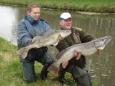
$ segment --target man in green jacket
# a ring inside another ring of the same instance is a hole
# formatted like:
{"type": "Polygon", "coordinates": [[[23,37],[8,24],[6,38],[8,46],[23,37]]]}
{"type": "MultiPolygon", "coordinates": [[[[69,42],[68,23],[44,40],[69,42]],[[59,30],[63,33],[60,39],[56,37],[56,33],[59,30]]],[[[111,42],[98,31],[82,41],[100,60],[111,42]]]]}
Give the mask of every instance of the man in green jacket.
{"type": "MultiPolygon", "coordinates": [[[[69,63],[66,68],[62,68],[64,67],[60,66],[60,69],[58,78],[61,83],[64,83],[64,76],[65,72],[70,72],[72,75],[74,80],[76,81],[77,85],[78,86],[92,86],[89,74],[88,74],[87,70],[84,69],[86,64],[86,61],[85,56],[81,55],[82,54],[77,55],[78,52],[76,52],[74,57],[69,61],[69,63]]],[[[64,30],[72,30],[72,33],[67,37],[60,41],[58,45],[56,47],[59,51],[59,52],[68,47],[74,44],[77,44],[87,42],[92,40],[93,38],[93,37],[84,33],[81,28],[76,28],[72,27],[72,18],[70,13],[69,12],[65,12],[60,15],[60,20],[59,24],[61,29],[64,30]]]]}

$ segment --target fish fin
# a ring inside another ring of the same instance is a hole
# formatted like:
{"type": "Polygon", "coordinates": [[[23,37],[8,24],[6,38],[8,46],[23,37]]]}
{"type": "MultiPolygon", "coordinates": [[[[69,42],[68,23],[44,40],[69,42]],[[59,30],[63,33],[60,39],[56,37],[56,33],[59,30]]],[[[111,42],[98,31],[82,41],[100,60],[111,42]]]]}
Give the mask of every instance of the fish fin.
{"type": "Polygon", "coordinates": [[[58,41],[54,43],[53,46],[54,46],[58,45],[58,41]]]}
{"type": "Polygon", "coordinates": [[[57,67],[53,64],[48,67],[48,71],[52,71],[56,74],[58,74],[59,68],[57,67]]]}
{"type": "Polygon", "coordinates": [[[21,56],[22,59],[25,59],[27,57],[27,53],[23,53],[21,56]]]}
{"type": "Polygon", "coordinates": [[[74,27],[75,29],[79,31],[83,31],[83,29],[78,27],[74,27]]]}
{"type": "Polygon", "coordinates": [[[100,55],[100,51],[101,50],[97,49],[97,54],[100,55]]]}
{"type": "Polygon", "coordinates": [[[63,68],[65,69],[67,67],[68,63],[68,60],[67,62],[63,62],[62,65],[63,68]]]}
{"type": "Polygon", "coordinates": [[[52,45],[54,46],[58,45],[59,41],[63,38],[62,37],[60,33],[57,39],[57,41],[52,45]]]}
{"type": "Polygon", "coordinates": [[[62,34],[59,34],[58,39],[58,41],[62,40],[64,38],[60,35],[62,34]]]}

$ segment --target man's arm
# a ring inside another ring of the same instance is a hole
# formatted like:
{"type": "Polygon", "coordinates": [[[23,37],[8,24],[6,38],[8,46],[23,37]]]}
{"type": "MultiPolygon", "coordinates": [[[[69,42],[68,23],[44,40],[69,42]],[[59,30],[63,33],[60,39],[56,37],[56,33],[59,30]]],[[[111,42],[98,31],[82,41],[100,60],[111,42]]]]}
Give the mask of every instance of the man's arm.
{"type": "Polygon", "coordinates": [[[17,30],[17,37],[19,45],[19,46],[24,47],[29,44],[31,43],[32,38],[26,28],[26,26],[22,20],[18,25],[17,30]]]}
{"type": "Polygon", "coordinates": [[[89,35],[82,31],[78,32],[80,33],[80,38],[82,43],[88,42],[94,39],[94,37],[93,37],[90,35],[89,35]]]}

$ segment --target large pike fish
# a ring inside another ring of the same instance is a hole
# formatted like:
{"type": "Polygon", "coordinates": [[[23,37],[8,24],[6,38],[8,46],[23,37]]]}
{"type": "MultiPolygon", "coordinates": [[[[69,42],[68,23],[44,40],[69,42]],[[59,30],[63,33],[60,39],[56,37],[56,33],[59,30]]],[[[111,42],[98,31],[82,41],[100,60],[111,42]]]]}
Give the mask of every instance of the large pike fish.
{"type": "Polygon", "coordinates": [[[110,36],[106,36],[98,38],[86,43],[76,44],[73,45],[63,50],[58,54],[56,58],[58,58],[58,60],[51,65],[48,70],[52,70],[56,72],[56,69],[58,71],[61,63],[62,65],[62,67],[66,68],[67,64],[64,63],[68,63],[68,61],[74,57],[75,53],[75,52],[79,52],[83,55],[86,56],[94,54],[96,52],[98,51],[96,50],[103,50],[107,44],[111,41],[112,37],[110,36]]]}
{"type": "Polygon", "coordinates": [[[58,31],[53,31],[53,32],[47,35],[39,36],[37,36],[32,39],[32,43],[29,45],[20,49],[19,51],[18,49],[18,55],[23,59],[25,59],[27,56],[29,50],[33,48],[38,48],[46,46],[52,45],[56,46],[60,40],[61,40],[67,36],[71,34],[71,30],[56,30],[58,31]]]}

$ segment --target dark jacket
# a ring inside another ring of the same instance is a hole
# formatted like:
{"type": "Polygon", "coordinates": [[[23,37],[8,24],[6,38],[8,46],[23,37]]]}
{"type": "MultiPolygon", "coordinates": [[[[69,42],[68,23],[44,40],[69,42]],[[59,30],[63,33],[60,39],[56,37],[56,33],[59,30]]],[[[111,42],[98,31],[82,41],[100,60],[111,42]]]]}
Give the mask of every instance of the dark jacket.
{"type": "Polygon", "coordinates": [[[25,16],[24,19],[21,20],[18,25],[17,30],[17,39],[18,47],[19,49],[26,46],[31,43],[32,38],[38,35],[41,35],[39,36],[46,34],[49,30],[50,32],[49,24],[48,26],[47,22],[42,19],[40,19],[37,21],[33,20],[31,16],[25,16]]]}
{"type": "MultiPolygon", "coordinates": [[[[91,36],[86,34],[81,30],[83,29],[76,28],[72,28],[72,33],[67,37],[60,41],[56,47],[59,51],[59,52],[68,47],[74,45],[72,44],[77,44],[87,42],[92,40],[94,38],[91,36]]],[[[84,56],[82,55],[80,59],[78,60],[72,60],[72,63],[74,63],[80,67],[82,68],[85,67],[86,61],[84,56]],[[76,62],[73,62],[74,61],[76,62]]]]}

